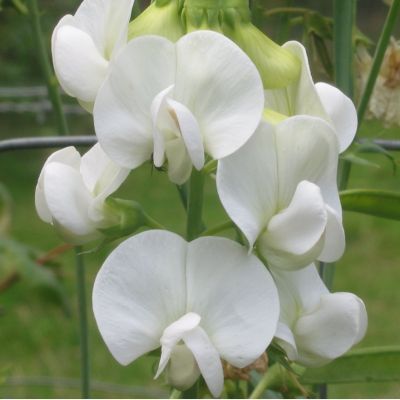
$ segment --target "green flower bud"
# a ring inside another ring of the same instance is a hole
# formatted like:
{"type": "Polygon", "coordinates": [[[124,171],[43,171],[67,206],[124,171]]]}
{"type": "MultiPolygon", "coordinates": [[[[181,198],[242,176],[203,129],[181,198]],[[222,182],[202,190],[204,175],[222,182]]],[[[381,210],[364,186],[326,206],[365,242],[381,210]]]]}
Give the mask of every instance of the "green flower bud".
{"type": "Polygon", "coordinates": [[[252,60],[258,69],[266,89],[274,89],[286,87],[296,80],[300,76],[301,65],[300,60],[289,52],[271,40],[251,23],[250,11],[248,4],[248,0],[185,0],[182,9],[182,18],[188,32],[200,29],[208,29],[220,32],[227,36],[243,49],[252,60]]]}
{"type": "Polygon", "coordinates": [[[184,35],[185,31],[182,24],[180,16],[182,7],[182,0],[156,0],[137,17],[130,23],[128,33],[128,39],[130,40],[139,36],[152,34],[162,36],[174,42],[184,35]]]}

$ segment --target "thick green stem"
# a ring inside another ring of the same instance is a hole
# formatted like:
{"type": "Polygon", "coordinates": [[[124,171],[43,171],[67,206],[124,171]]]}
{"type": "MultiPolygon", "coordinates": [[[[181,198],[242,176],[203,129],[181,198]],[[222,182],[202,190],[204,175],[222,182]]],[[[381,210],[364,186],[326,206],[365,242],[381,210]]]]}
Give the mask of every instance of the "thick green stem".
{"type": "Polygon", "coordinates": [[[76,247],[76,270],[77,284],[78,300],[79,316],[80,338],[81,364],[81,382],[82,398],[86,399],[90,398],[90,375],[89,360],[88,337],[87,309],[86,304],[85,272],[85,269],[81,247],[76,247]]]}
{"type": "Polygon", "coordinates": [[[358,115],[359,125],[363,120],[364,116],[377,79],[384,57],[387,48],[395,25],[400,8],[400,0],[394,0],[391,6],[388,14],[380,37],[377,45],[371,69],[358,109],[358,115]]]}
{"type": "Polygon", "coordinates": [[[188,199],[187,216],[187,227],[186,231],[187,235],[187,240],[190,241],[198,237],[203,229],[202,217],[203,203],[204,179],[205,177],[202,171],[198,171],[193,169],[190,180],[189,189],[188,199]]]}
{"type": "Polygon", "coordinates": [[[333,34],[334,38],[334,53],[335,75],[336,85],[345,93],[350,97],[352,97],[353,91],[353,45],[352,35],[354,23],[355,11],[355,0],[334,0],[334,30],[333,34]]]}
{"type": "Polygon", "coordinates": [[[31,23],[33,31],[33,37],[36,46],[39,59],[43,73],[45,79],[49,97],[56,115],[59,133],[61,135],[68,135],[68,128],[66,118],[62,107],[62,103],[57,81],[53,73],[46,48],[43,39],[37,0],[28,0],[27,4],[31,23]]]}

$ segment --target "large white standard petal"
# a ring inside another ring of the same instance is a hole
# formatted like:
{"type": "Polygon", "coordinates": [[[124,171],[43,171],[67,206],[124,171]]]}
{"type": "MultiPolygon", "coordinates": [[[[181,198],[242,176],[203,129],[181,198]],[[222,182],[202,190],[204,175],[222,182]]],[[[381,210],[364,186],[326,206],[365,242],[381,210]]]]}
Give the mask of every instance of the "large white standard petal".
{"type": "Polygon", "coordinates": [[[254,361],[261,355],[270,342],[275,332],[279,311],[278,297],[272,277],[262,263],[254,255],[249,255],[244,247],[225,238],[199,238],[189,244],[187,274],[188,295],[187,300],[188,309],[202,316],[201,325],[224,360],[241,369],[254,361]]]}
{"type": "Polygon", "coordinates": [[[361,299],[350,293],[329,293],[313,264],[302,270],[291,272],[272,270],[277,285],[281,304],[281,310],[280,321],[276,334],[278,341],[286,351],[292,360],[309,367],[319,367],[342,355],[361,340],[365,334],[367,325],[367,316],[364,304],[361,299]]]}
{"type": "Polygon", "coordinates": [[[62,18],[54,30],[52,37],[52,52],[55,71],[60,84],[68,94],[79,99],[82,104],[86,104],[85,108],[90,110],[95,99],[99,88],[107,75],[109,62],[114,52],[122,46],[127,40],[127,29],[134,0],[84,0],[74,16],[68,15],[62,18]]]}
{"type": "Polygon", "coordinates": [[[235,44],[223,35],[209,31],[196,31],[181,38],[176,44],[177,58],[176,84],[173,98],[186,106],[195,116],[201,127],[206,152],[216,160],[230,155],[242,146],[255,131],[259,123],[264,106],[264,98],[263,85],[257,69],[248,56],[235,44]]]}
{"type": "Polygon", "coordinates": [[[110,351],[119,363],[126,365],[142,355],[160,346],[160,340],[165,328],[186,314],[186,287],[185,270],[187,247],[187,243],[177,235],[160,231],[148,231],[133,237],[123,242],[112,252],[103,265],[96,278],[93,291],[93,309],[97,324],[103,338],[110,351]]]}
{"type": "Polygon", "coordinates": [[[164,231],[148,231],[135,236],[122,243],[108,258],[100,270],[95,282],[93,294],[93,307],[97,323],[103,338],[114,357],[122,364],[126,364],[152,349],[162,346],[162,354],[157,375],[171,362],[172,382],[176,382],[181,387],[191,384],[198,374],[192,363],[194,359],[212,394],[217,397],[223,388],[223,375],[220,357],[239,367],[244,367],[256,359],[265,351],[276,329],[279,312],[278,296],[272,277],[260,261],[235,242],[220,238],[201,238],[189,243],[174,234],[164,231]],[[179,376],[179,358],[190,370],[186,380],[179,376]],[[186,348],[192,352],[193,359],[188,355],[186,348]]]}
{"type": "Polygon", "coordinates": [[[152,36],[144,36],[131,41],[115,59],[109,75],[97,96],[93,113],[96,133],[104,151],[118,164],[127,168],[135,168],[150,158],[153,151],[153,126],[152,105],[154,100],[162,91],[171,87],[175,79],[175,51],[173,43],[164,38],[152,36]]]}
{"type": "Polygon", "coordinates": [[[262,122],[255,133],[243,147],[230,156],[220,160],[218,164],[217,177],[217,188],[219,197],[225,209],[230,217],[245,235],[251,248],[269,220],[277,212],[278,195],[276,142],[275,141],[274,127],[262,122]]]}

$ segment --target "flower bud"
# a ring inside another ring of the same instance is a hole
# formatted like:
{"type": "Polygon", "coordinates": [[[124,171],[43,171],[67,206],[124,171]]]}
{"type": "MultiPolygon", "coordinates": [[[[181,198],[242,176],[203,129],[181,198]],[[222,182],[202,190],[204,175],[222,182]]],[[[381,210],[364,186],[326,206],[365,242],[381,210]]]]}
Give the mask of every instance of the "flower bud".
{"type": "Polygon", "coordinates": [[[165,37],[174,42],[184,35],[185,33],[180,17],[181,4],[181,0],[156,0],[136,18],[129,24],[128,39],[129,40],[142,35],[157,35],[165,37]]]}
{"type": "Polygon", "coordinates": [[[182,11],[182,19],[185,23],[187,32],[200,29],[208,29],[221,32],[235,42],[252,60],[256,66],[262,78],[265,89],[272,89],[281,88],[287,86],[298,78],[300,73],[301,65],[300,61],[294,55],[271,40],[251,23],[250,12],[248,5],[248,0],[226,0],[221,2],[217,2],[213,0],[185,0],[182,11]]]}

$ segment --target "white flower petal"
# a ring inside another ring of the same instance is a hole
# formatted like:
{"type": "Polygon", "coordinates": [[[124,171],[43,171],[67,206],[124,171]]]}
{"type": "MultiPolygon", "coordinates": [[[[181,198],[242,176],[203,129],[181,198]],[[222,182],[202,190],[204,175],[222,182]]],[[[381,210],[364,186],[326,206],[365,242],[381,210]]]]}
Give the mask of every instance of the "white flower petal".
{"type": "Polygon", "coordinates": [[[298,358],[297,349],[295,339],[291,330],[286,324],[280,321],[278,322],[278,326],[277,330],[275,334],[275,339],[278,344],[285,350],[286,354],[290,360],[294,360],[298,358]]]}
{"type": "Polygon", "coordinates": [[[256,359],[265,351],[275,332],[279,313],[279,305],[277,291],[271,275],[260,261],[254,256],[248,254],[245,248],[234,242],[223,238],[208,237],[197,239],[189,244],[186,275],[188,291],[187,304],[189,310],[202,316],[201,326],[207,333],[211,341],[223,359],[227,360],[231,364],[240,368],[245,367],[256,359]]]}
{"type": "Polygon", "coordinates": [[[314,260],[321,253],[323,236],[328,218],[325,204],[322,197],[320,190],[316,185],[307,181],[302,181],[298,185],[291,202],[288,207],[272,217],[265,232],[260,237],[259,242],[259,249],[267,258],[271,267],[294,269],[304,267],[314,260]]]}
{"type": "Polygon", "coordinates": [[[99,52],[91,37],[85,32],[71,25],[67,25],[61,20],[60,25],[55,28],[53,35],[53,61],[56,74],[59,81],[64,90],[70,95],[78,98],[85,102],[94,102],[99,88],[106,76],[108,67],[108,63],[99,52]]]}
{"type": "Polygon", "coordinates": [[[245,235],[251,247],[267,224],[271,216],[275,213],[277,205],[277,173],[274,128],[266,123],[261,123],[256,132],[244,146],[232,155],[219,161],[217,175],[217,188],[220,199],[226,211],[230,217],[245,235]]]}
{"type": "Polygon", "coordinates": [[[203,141],[197,120],[187,107],[180,103],[168,98],[167,102],[176,117],[177,123],[188,153],[191,160],[194,166],[197,170],[201,170],[204,165],[205,159],[203,141]]]}
{"type": "Polygon", "coordinates": [[[343,93],[338,89],[330,85],[321,82],[316,84],[316,89],[322,103],[334,126],[340,145],[340,152],[342,152],[348,148],[352,142],[356,134],[358,121],[357,116],[357,112],[353,102],[343,93]]]}
{"type": "Polygon", "coordinates": [[[162,351],[158,369],[154,378],[156,380],[166,367],[169,360],[174,347],[182,340],[186,333],[192,330],[198,326],[202,317],[194,313],[189,312],[168,326],[164,331],[160,340],[162,347],[162,351]]]}
{"type": "Polygon", "coordinates": [[[186,294],[186,281],[185,274],[187,243],[180,237],[170,232],[153,230],[138,234],[122,243],[110,254],[97,275],[93,292],[93,310],[100,333],[113,356],[122,364],[128,364],[140,356],[160,346],[160,339],[165,328],[185,314],[186,294]]]}
{"type": "Polygon", "coordinates": [[[326,206],[328,218],[324,238],[324,246],[322,251],[318,258],[318,260],[325,262],[333,262],[339,259],[343,255],[345,248],[345,235],[340,216],[330,207],[326,206]]]}
{"type": "Polygon", "coordinates": [[[194,355],[201,373],[211,393],[214,397],[218,397],[222,391],[224,383],[224,377],[222,363],[218,352],[205,331],[199,326],[185,334],[183,338],[184,342],[194,355]]]}
{"type": "Polygon", "coordinates": [[[167,97],[172,93],[174,85],[171,86],[161,91],[153,100],[151,106],[151,113],[153,125],[153,139],[154,143],[153,158],[154,165],[161,168],[165,161],[165,138],[163,133],[163,129],[167,128],[174,129],[168,126],[171,122],[165,106],[167,97]]]}
{"type": "Polygon", "coordinates": [[[101,196],[105,198],[117,190],[127,177],[129,170],[117,166],[104,152],[99,144],[96,144],[87,152],[82,157],[80,171],[86,187],[96,196],[101,196]]]}
{"type": "Polygon", "coordinates": [[[134,0],[84,0],[79,7],[74,16],[76,22],[79,27],[84,30],[90,35],[105,58],[110,59],[115,48],[118,49],[127,39],[127,35],[128,23],[130,19],[134,0]]]}
{"type": "Polygon", "coordinates": [[[259,124],[264,106],[264,98],[262,81],[256,68],[247,55],[234,43],[219,33],[208,31],[196,31],[182,37],[176,44],[177,52],[177,78],[174,99],[185,105],[195,116],[200,126],[203,135],[206,152],[216,159],[228,156],[242,146],[254,132],[259,124]]]}
{"type": "Polygon", "coordinates": [[[323,365],[347,352],[353,345],[363,337],[365,333],[367,316],[366,315],[365,307],[361,300],[351,293],[333,293],[322,296],[318,309],[311,313],[302,316],[298,321],[294,329],[299,356],[297,361],[306,366],[315,367],[323,365]]]}
{"type": "Polygon", "coordinates": [[[166,145],[166,154],[168,161],[168,175],[170,180],[175,184],[180,185],[184,183],[189,179],[192,169],[192,163],[189,157],[187,150],[182,138],[176,138],[178,139],[170,140],[166,145]]]}
{"type": "Polygon", "coordinates": [[[98,236],[94,226],[88,215],[88,209],[92,198],[90,192],[86,189],[81,176],[78,171],[67,165],[56,162],[51,162],[45,169],[43,181],[44,185],[44,193],[48,207],[51,213],[54,222],[59,228],[61,235],[65,230],[65,238],[70,235],[69,240],[74,242],[73,236],[76,236],[76,243],[80,243],[81,237],[84,242],[86,237],[91,238],[93,235],[98,236]]]}
{"type": "Polygon", "coordinates": [[[175,52],[174,45],[166,39],[153,36],[144,36],[133,40],[123,48],[114,61],[108,77],[98,94],[93,112],[96,132],[103,149],[116,163],[127,168],[133,169],[149,159],[153,150],[153,126],[151,112],[151,106],[154,99],[161,91],[169,87],[174,83],[175,75],[175,52]]]}
{"type": "Polygon", "coordinates": [[[74,147],[70,146],[52,153],[46,161],[43,167],[39,176],[37,185],[35,191],[35,203],[36,209],[40,218],[45,222],[50,223],[52,222],[52,216],[47,204],[44,193],[44,174],[47,166],[52,162],[58,162],[63,164],[68,165],[75,169],[79,169],[80,159],[80,155],[74,147]]]}
{"type": "Polygon", "coordinates": [[[286,207],[290,202],[299,182],[305,180],[312,182],[319,186],[325,185],[328,188],[333,187],[337,189],[335,174],[338,160],[338,148],[335,133],[330,125],[322,119],[308,116],[296,116],[287,119],[276,126],[276,141],[278,160],[279,202],[281,207],[286,207]]]}
{"type": "MultiPolygon", "coordinates": [[[[285,271],[281,269],[272,269],[271,272],[277,285],[280,301],[281,308],[280,313],[280,322],[284,324],[288,327],[292,327],[301,313],[307,313],[315,310],[318,306],[320,301],[321,295],[329,294],[328,290],[321,279],[314,264],[310,265],[302,269],[294,271],[285,271]]],[[[290,336],[288,333],[286,336],[290,336]]]]}
{"type": "Polygon", "coordinates": [[[265,108],[270,108],[287,116],[300,115],[302,114],[319,117],[329,122],[329,117],[324,108],[319,97],[312,78],[306,51],[303,45],[296,41],[289,41],[282,46],[301,61],[301,72],[298,80],[284,89],[268,90],[265,91],[265,108]]]}

